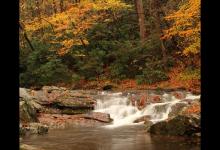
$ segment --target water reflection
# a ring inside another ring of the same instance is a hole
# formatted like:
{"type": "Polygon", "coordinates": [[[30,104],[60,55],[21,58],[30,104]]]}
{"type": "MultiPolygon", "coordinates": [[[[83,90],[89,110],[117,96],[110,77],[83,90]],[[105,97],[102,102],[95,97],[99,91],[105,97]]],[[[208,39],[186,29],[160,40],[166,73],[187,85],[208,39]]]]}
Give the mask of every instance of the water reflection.
{"type": "Polygon", "coordinates": [[[34,136],[28,137],[23,139],[22,143],[31,145],[48,150],[126,150],[185,150],[200,150],[199,146],[188,142],[183,138],[172,137],[156,136],[150,136],[144,129],[144,125],[136,126],[125,126],[118,128],[112,129],[108,129],[100,127],[78,127],[66,129],[58,130],[51,130],[48,135],[38,136],[34,136]]]}

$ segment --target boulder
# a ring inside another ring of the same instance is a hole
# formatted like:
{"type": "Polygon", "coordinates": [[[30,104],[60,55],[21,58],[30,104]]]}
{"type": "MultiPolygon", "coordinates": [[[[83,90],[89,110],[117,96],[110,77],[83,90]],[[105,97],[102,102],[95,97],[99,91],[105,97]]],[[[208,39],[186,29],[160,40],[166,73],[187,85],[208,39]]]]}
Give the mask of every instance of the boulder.
{"type": "Polygon", "coordinates": [[[151,125],[153,125],[153,122],[149,120],[152,118],[148,115],[145,115],[135,120],[133,123],[137,123],[145,121],[144,122],[144,124],[147,131],[148,131],[151,125]]]}
{"type": "Polygon", "coordinates": [[[40,123],[31,123],[27,124],[20,124],[20,135],[24,136],[23,135],[38,134],[44,134],[48,133],[48,129],[49,129],[47,125],[44,125],[40,123]]]}
{"type": "Polygon", "coordinates": [[[113,121],[114,120],[110,118],[110,114],[98,112],[93,112],[86,114],[82,115],[83,118],[87,119],[91,119],[106,123],[109,123],[113,121]]]}
{"type": "Polygon", "coordinates": [[[165,121],[159,122],[155,124],[150,127],[149,132],[153,134],[170,135],[188,136],[192,136],[196,134],[196,133],[200,133],[201,129],[200,122],[200,116],[198,115],[194,115],[195,114],[191,115],[179,115],[175,117],[165,121]]]}
{"type": "Polygon", "coordinates": [[[184,108],[188,106],[189,105],[185,102],[179,102],[181,103],[177,103],[172,106],[171,107],[171,111],[169,113],[168,117],[170,118],[176,116],[181,113],[181,112],[184,108]]]}
{"type": "Polygon", "coordinates": [[[33,101],[24,100],[19,102],[20,108],[19,107],[20,121],[23,122],[38,122],[37,115],[37,108],[36,110],[35,105],[33,101]]]}

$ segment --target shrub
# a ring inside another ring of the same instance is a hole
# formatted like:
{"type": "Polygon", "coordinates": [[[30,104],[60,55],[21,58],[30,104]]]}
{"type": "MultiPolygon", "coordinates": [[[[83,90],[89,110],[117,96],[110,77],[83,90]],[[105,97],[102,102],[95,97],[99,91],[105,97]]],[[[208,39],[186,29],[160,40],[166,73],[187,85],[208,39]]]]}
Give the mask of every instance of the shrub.
{"type": "Polygon", "coordinates": [[[146,69],[145,70],[144,68],[143,73],[142,75],[138,75],[136,76],[136,80],[137,84],[139,84],[146,83],[151,84],[161,81],[167,80],[169,79],[166,73],[162,70],[146,69]]]}
{"type": "Polygon", "coordinates": [[[40,85],[55,84],[61,82],[66,82],[70,81],[71,77],[71,73],[70,70],[68,70],[67,66],[62,63],[61,59],[57,57],[55,53],[52,51],[50,51],[44,47],[40,47],[42,43],[39,43],[38,48],[40,48],[36,50],[31,52],[26,58],[21,58],[26,60],[27,61],[23,61],[20,65],[21,67],[25,68],[20,74],[20,82],[21,86],[40,85]]]}

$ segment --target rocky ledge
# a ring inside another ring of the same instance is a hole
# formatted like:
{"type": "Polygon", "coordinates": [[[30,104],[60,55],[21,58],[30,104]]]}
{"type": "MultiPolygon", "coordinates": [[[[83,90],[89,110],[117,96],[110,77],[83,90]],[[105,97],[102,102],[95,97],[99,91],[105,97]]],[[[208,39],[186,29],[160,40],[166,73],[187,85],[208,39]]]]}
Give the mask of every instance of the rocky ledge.
{"type": "Polygon", "coordinates": [[[65,88],[61,88],[52,86],[45,86],[38,90],[32,90],[24,88],[20,88],[20,135],[25,136],[23,135],[38,134],[43,134],[47,133],[49,129],[54,128],[61,128],[76,125],[97,125],[109,123],[112,121],[109,114],[94,112],[92,112],[95,106],[96,102],[93,97],[94,91],[89,92],[74,90],[69,90],[65,88]]]}

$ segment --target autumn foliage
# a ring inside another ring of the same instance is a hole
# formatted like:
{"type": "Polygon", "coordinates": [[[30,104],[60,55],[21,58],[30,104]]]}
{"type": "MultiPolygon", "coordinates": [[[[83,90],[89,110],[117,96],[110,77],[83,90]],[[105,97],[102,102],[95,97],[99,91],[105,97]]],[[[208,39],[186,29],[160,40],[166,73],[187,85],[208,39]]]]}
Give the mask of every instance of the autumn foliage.
{"type": "Polygon", "coordinates": [[[200,86],[200,0],[193,0],[141,1],[144,3],[136,3],[130,0],[99,0],[95,1],[89,0],[74,1],[70,0],[46,0],[42,1],[20,0],[20,15],[19,26],[20,36],[19,40],[20,48],[20,80],[22,86],[30,87],[48,85],[59,85],[85,89],[94,88],[100,89],[107,84],[111,84],[120,89],[172,88],[181,87],[185,87],[192,90],[199,90],[200,86]],[[137,8],[143,8],[144,15],[140,15],[144,21],[141,21],[141,25],[146,36],[143,41],[140,38],[140,23],[137,8]]]}
{"type": "Polygon", "coordinates": [[[182,5],[179,10],[165,17],[166,20],[172,22],[172,26],[168,29],[164,30],[164,34],[161,39],[168,39],[176,36],[180,38],[179,44],[178,45],[182,50],[184,55],[193,54],[198,54],[200,51],[200,30],[201,26],[200,21],[200,0],[187,0],[187,2],[182,5]]]}

